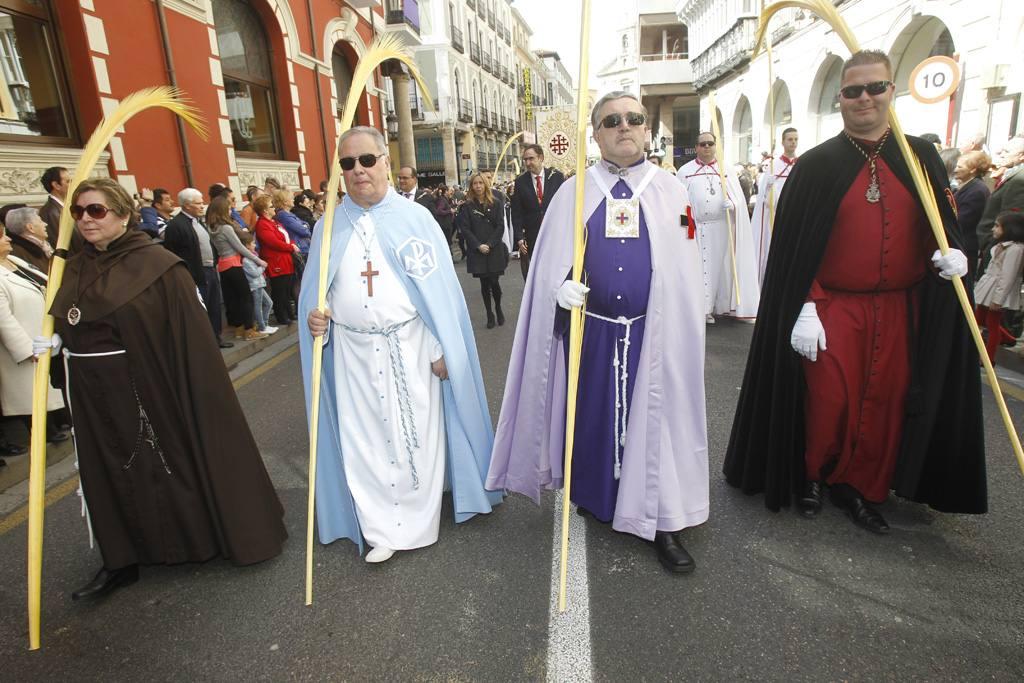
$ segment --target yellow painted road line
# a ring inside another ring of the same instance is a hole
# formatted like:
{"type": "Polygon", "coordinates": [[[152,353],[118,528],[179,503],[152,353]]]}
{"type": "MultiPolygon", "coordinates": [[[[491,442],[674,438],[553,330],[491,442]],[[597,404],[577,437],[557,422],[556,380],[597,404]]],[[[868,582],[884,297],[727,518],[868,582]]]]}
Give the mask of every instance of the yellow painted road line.
{"type": "MultiPolygon", "coordinates": [[[[1008,395],[1020,401],[1024,402],[1024,389],[1004,381],[1000,381],[999,384],[1003,394],[1008,395]]],[[[981,379],[985,385],[990,386],[987,376],[982,375],[981,379]]]]}
{"type": "MultiPolygon", "coordinates": [[[[76,475],[47,491],[44,500],[45,508],[49,506],[65,497],[69,494],[77,490],[79,477],[76,475]]],[[[16,510],[0,521],[0,535],[3,535],[27,520],[28,516],[28,506],[27,504],[16,510]]]]}
{"type": "MultiPolygon", "coordinates": [[[[233,387],[237,390],[249,383],[294,355],[299,350],[296,344],[267,362],[247,373],[233,382],[233,387]]],[[[44,501],[44,506],[49,507],[73,492],[77,490],[79,479],[76,475],[47,491],[44,501]]],[[[28,508],[27,503],[0,520],[0,535],[4,535],[26,521],[28,516],[28,508]]]]}
{"type": "Polygon", "coordinates": [[[233,386],[236,390],[239,389],[275,367],[295,354],[298,350],[298,345],[295,344],[273,358],[267,362],[247,373],[233,382],[233,386]]]}

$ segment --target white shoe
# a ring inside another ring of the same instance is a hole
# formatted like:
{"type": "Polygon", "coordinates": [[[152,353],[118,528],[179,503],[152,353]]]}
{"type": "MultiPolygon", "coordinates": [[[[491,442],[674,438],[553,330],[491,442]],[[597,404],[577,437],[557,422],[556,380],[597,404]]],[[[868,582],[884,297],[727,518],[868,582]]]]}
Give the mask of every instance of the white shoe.
{"type": "Polygon", "coordinates": [[[381,563],[386,561],[394,555],[395,551],[389,548],[383,546],[379,546],[371,549],[367,554],[365,558],[366,562],[371,563],[381,563]]]}
{"type": "Polygon", "coordinates": [[[279,328],[271,326],[267,326],[260,330],[260,332],[270,335],[268,334],[273,334],[277,332],[279,328]]]}
{"type": "Polygon", "coordinates": [[[716,321],[714,316],[711,314],[707,314],[706,317],[706,324],[715,324],[716,321]]]}

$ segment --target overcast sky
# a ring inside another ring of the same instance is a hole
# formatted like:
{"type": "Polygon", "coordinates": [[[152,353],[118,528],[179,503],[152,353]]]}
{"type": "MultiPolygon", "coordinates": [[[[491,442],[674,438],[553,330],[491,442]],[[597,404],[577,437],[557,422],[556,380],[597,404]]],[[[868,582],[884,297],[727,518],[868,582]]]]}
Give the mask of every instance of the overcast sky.
{"type": "MultiPolygon", "coordinates": [[[[514,0],[513,5],[524,16],[533,31],[530,49],[549,49],[557,51],[572,78],[576,81],[579,70],[579,47],[582,0],[514,0]]],[[[591,25],[589,71],[591,85],[596,84],[595,74],[613,56],[616,43],[614,36],[617,30],[635,21],[637,14],[637,0],[591,0],[591,25]]]]}

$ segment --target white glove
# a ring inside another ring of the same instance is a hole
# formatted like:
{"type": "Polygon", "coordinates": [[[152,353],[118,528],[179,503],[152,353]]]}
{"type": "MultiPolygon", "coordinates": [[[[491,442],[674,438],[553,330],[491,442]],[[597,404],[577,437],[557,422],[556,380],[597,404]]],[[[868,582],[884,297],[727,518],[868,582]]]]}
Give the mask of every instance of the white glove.
{"type": "Polygon", "coordinates": [[[807,302],[803,306],[791,334],[791,346],[797,353],[813,362],[817,359],[818,350],[826,351],[826,338],[824,329],[816,312],[816,306],[814,302],[807,302]]]}
{"type": "Polygon", "coordinates": [[[957,249],[949,249],[944,257],[939,250],[935,251],[931,259],[935,267],[940,271],[939,275],[945,279],[951,280],[954,275],[962,277],[968,273],[968,261],[966,255],[961,251],[957,249]]]}
{"type": "Polygon", "coordinates": [[[583,306],[585,299],[585,295],[591,290],[580,283],[570,280],[566,280],[559,288],[556,294],[556,300],[559,306],[569,311],[573,307],[579,307],[583,306]]]}
{"type": "Polygon", "coordinates": [[[726,212],[734,210],[735,207],[733,202],[727,197],[723,199],[723,208],[726,212]]]}
{"type": "Polygon", "coordinates": [[[51,337],[39,336],[32,337],[32,352],[35,357],[41,357],[48,352],[52,355],[56,355],[62,345],[62,341],[59,335],[55,333],[51,337]]]}

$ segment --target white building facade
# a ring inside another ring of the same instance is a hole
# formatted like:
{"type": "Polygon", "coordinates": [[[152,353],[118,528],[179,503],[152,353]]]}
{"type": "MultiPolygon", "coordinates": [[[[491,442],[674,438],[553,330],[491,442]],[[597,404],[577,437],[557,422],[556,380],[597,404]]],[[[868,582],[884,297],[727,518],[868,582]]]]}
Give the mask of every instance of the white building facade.
{"type": "MultiPolygon", "coordinates": [[[[1024,77],[1020,66],[1024,41],[1024,2],[1009,0],[835,0],[835,4],[863,48],[885,51],[893,63],[897,93],[895,106],[905,132],[912,134],[936,133],[947,146],[958,146],[979,133],[986,136],[990,148],[997,149],[1022,128],[1020,100],[1024,77]],[[937,54],[957,59],[962,74],[961,85],[953,97],[934,104],[921,104],[909,94],[910,73],[923,60],[937,54]]],[[[778,140],[782,129],[792,126],[800,131],[802,149],[807,149],[837,134],[842,128],[838,105],[840,67],[850,53],[827,24],[802,10],[784,9],[772,20],[768,35],[772,42],[774,111],[770,118],[768,55],[762,51],[754,60],[750,59],[761,4],[756,0],[676,0],[677,15],[689,27],[689,55],[694,85],[701,94],[701,129],[711,128],[706,95],[714,90],[726,161],[758,161],[768,149],[772,123],[778,140]]]]}

